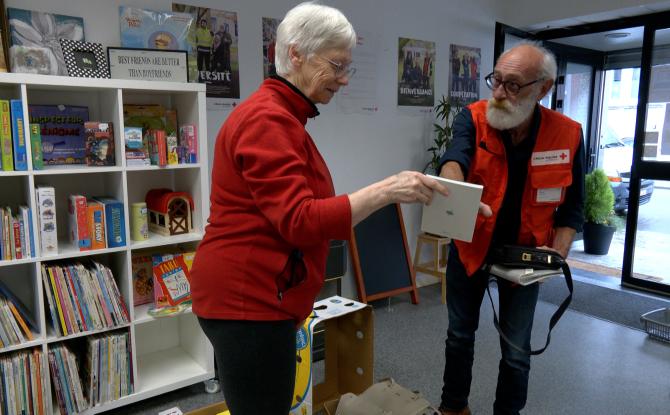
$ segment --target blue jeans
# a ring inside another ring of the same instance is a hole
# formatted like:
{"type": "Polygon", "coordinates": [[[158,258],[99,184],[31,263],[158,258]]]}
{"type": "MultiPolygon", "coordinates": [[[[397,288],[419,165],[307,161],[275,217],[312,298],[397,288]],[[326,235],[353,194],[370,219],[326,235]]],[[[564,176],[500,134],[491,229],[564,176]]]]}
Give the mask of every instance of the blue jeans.
{"type": "MultiPolygon", "coordinates": [[[[475,334],[478,327],[480,307],[487,286],[489,274],[479,271],[469,278],[458,256],[456,246],[452,243],[448,262],[446,276],[449,325],[446,339],[444,381],[441,407],[445,409],[459,410],[467,406],[472,376],[475,334]]],[[[539,290],[537,283],[527,286],[514,286],[505,280],[498,279],[500,328],[515,344],[529,349],[534,314],[539,290]]],[[[502,355],[500,362],[494,410],[494,414],[517,414],[525,406],[527,394],[530,365],[530,356],[515,350],[500,339],[502,355]]]]}

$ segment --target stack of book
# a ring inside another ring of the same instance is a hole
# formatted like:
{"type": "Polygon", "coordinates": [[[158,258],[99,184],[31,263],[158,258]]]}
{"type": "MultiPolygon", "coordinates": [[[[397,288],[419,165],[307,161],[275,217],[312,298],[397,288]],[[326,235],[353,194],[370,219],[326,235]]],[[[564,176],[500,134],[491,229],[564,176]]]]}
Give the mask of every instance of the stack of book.
{"type": "Polygon", "coordinates": [[[0,357],[0,414],[27,414],[42,415],[47,414],[47,402],[50,396],[47,383],[46,361],[42,352],[37,349],[30,351],[22,351],[0,357]]]}
{"type": "Polygon", "coordinates": [[[34,340],[34,333],[37,332],[37,326],[35,321],[23,303],[11,292],[7,286],[0,282],[0,347],[6,347],[12,345],[20,344],[24,342],[34,340]]]}
{"type": "Polygon", "coordinates": [[[0,207],[0,260],[8,260],[29,258],[35,255],[31,209],[26,206],[19,206],[17,214],[13,214],[11,207],[0,207]]]}
{"type": "Polygon", "coordinates": [[[88,394],[88,399],[91,407],[99,405],[129,395],[133,392],[134,379],[132,371],[130,338],[127,332],[104,335],[99,335],[87,337],[87,352],[86,363],[88,394]]]}
{"type": "Polygon", "coordinates": [[[121,295],[110,269],[99,263],[92,261],[86,267],[81,263],[66,265],[54,265],[42,264],[41,271],[53,326],[58,335],[65,335],[94,330],[98,330],[115,327],[122,324],[129,323],[129,316],[125,301],[121,295]]]}
{"type": "Polygon", "coordinates": [[[71,195],[68,197],[69,239],[73,246],[81,251],[118,247],[125,245],[125,224],[123,206],[122,202],[112,198],[96,197],[89,199],[82,195],[71,195]]]}
{"type": "Polygon", "coordinates": [[[88,408],[88,403],[84,396],[84,392],[79,374],[76,355],[64,345],[60,344],[50,349],[48,355],[51,377],[55,392],[59,409],[61,414],[72,414],[80,412],[88,408]]]}

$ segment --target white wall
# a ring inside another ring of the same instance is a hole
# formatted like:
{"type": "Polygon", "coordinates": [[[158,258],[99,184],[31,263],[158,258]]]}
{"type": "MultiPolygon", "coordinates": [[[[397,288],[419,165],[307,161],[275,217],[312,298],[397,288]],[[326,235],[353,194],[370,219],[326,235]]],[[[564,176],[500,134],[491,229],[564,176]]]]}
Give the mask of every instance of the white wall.
{"type": "MultiPolygon", "coordinates": [[[[435,63],[436,79],[436,99],[446,92],[448,79],[448,52],[450,43],[482,48],[482,75],[491,70],[494,29],[497,4],[496,0],[476,0],[465,2],[447,2],[439,0],[342,0],[324,2],[339,8],[349,17],[355,28],[380,34],[379,75],[376,82],[379,96],[379,111],[374,115],[343,115],[336,111],[334,102],[320,109],[322,115],[308,122],[308,127],[331,170],[338,193],[350,192],[403,169],[420,170],[428,160],[426,149],[432,137],[432,114],[414,116],[396,106],[397,37],[407,37],[436,42],[437,56],[435,63]]],[[[299,2],[286,0],[271,1],[245,0],[216,1],[212,0],[190,1],[186,3],[238,12],[239,31],[240,87],[242,99],[258,87],[262,78],[261,53],[261,16],[282,18],[287,10],[299,2]]],[[[78,16],[84,17],[86,40],[109,46],[119,46],[118,6],[122,4],[157,10],[171,10],[171,0],[130,0],[124,1],[92,0],[5,0],[6,6],[78,16]]],[[[420,207],[404,208],[409,241],[413,250],[420,220],[420,207]]],[[[207,114],[210,139],[215,136],[227,113],[211,112],[207,114]]],[[[345,295],[355,297],[356,291],[351,277],[344,279],[343,290],[345,295]]],[[[483,83],[480,89],[486,97],[487,91],[483,83]]]]}

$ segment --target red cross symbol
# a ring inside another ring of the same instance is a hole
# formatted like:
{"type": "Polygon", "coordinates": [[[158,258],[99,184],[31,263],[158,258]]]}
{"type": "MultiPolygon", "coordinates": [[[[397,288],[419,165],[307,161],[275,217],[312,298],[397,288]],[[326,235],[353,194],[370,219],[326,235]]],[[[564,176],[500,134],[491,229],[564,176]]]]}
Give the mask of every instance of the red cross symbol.
{"type": "Polygon", "coordinates": [[[568,156],[564,153],[561,153],[561,155],[559,157],[563,160],[568,156]]]}

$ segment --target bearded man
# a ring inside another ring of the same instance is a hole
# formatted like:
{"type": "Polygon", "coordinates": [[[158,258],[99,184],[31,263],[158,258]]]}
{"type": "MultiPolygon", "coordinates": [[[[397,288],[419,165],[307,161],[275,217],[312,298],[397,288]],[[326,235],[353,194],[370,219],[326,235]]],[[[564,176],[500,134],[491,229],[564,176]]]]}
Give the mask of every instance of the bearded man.
{"type": "MultiPolygon", "coordinates": [[[[455,241],[451,246],[446,273],[449,326],[446,339],[444,381],[440,410],[442,414],[470,414],[468,399],[472,378],[475,332],[478,326],[480,305],[490,276],[482,267],[491,249],[507,244],[551,248],[566,258],[575,233],[581,231],[583,219],[584,177],[584,148],[580,124],[559,113],[540,106],[538,102],[552,89],[556,75],[556,61],[551,53],[537,44],[524,42],[504,52],[500,57],[493,72],[485,78],[493,98],[473,103],[458,114],[453,123],[454,135],[452,144],[441,160],[441,177],[484,185],[481,205],[472,242],[455,241]]],[[[538,283],[522,286],[498,279],[500,328],[514,344],[530,350],[531,331],[538,294],[538,283]]],[[[526,404],[531,356],[513,348],[500,339],[501,356],[493,414],[517,414],[526,404]]]]}

